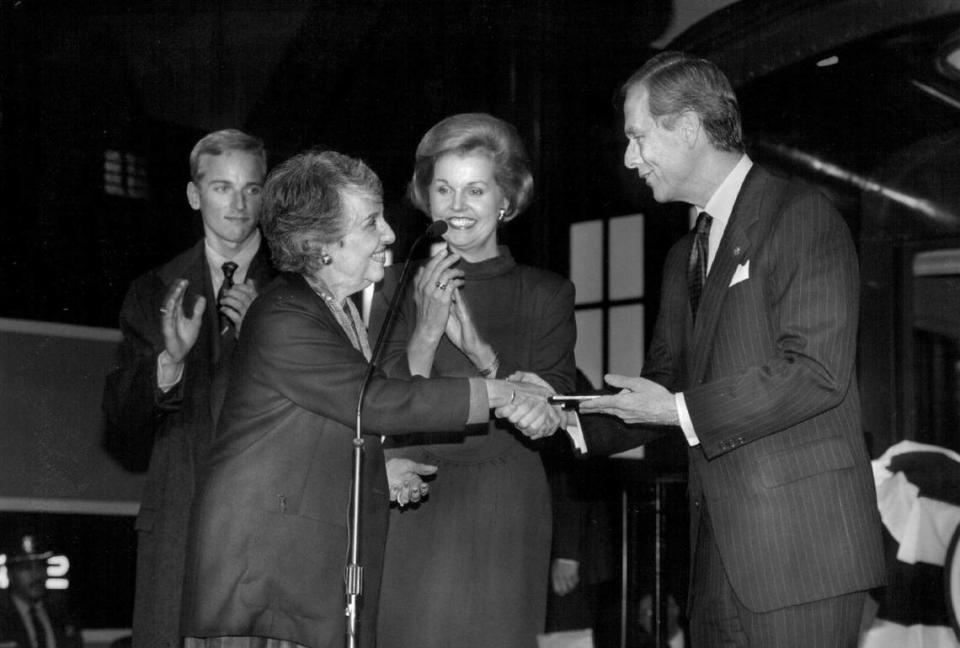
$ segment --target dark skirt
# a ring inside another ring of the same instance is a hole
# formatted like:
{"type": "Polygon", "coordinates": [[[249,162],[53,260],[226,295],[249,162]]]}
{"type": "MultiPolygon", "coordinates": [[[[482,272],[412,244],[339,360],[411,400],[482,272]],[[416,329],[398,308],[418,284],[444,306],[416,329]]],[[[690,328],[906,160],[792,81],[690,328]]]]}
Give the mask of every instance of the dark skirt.
{"type": "MultiPolygon", "coordinates": [[[[489,648],[536,648],[536,635],[543,631],[547,593],[551,531],[551,512],[548,485],[539,455],[516,439],[497,439],[504,450],[496,456],[438,451],[436,445],[405,448],[404,456],[440,467],[427,500],[418,506],[392,510],[384,565],[378,628],[378,648],[489,648]]],[[[513,435],[508,431],[491,429],[491,435],[513,435]]]]}

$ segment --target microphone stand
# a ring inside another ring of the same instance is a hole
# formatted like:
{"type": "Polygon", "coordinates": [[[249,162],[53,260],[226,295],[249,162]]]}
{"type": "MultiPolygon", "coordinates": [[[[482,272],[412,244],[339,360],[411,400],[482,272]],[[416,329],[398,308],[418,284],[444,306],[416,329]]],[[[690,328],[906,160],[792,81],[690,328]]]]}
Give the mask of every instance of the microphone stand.
{"type": "Polygon", "coordinates": [[[405,281],[411,262],[413,252],[424,238],[441,236],[448,228],[445,221],[434,221],[412,244],[410,253],[403,266],[373,349],[367,369],[360,386],[357,400],[355,434],[353,441],[353,469],[351,503],[349,526],[349,559],[345,573],[345,586],[347,601],[345,613],[348,618],[347,629],[347,648],[357,648],[358,615],[358,601],[362,593],[363,568],[359,563],[360,507],[362,462],[365,441],[362,436],[362,406],[367,387],[372,379],[378,357],[405,286],[405,281]]]}

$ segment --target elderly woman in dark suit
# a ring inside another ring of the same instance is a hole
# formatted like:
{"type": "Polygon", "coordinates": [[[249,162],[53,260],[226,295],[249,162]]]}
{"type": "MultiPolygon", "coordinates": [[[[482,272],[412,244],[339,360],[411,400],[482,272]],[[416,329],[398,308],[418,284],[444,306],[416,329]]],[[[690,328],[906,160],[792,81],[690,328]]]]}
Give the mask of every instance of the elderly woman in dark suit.
{"type": "MultiPolygon", "coordinates": [[[[187,645],[246,646],[303,645],[311,648],[342,647],[346,633],[344,575],[347,553],[353,428],[358,390],[370,357],[367,333],[350,296],[382,278],[385,251],[395,236],[383,217],[380,180],[363,162],[334,152],[309,151],[293,157],[269,174],[264,190],[261,226],[281,275],[248,311],[231,374],[231,386],[192,513],[183,613],[187,645]]],[[[359,636],[362,646],[373,646],[380,575],[390,494],[380,440],[382,435],[415,431],[456,429],[489,419],[489,409],[526,397],[519,385],[495,380],[455,378],[401,380],[377,374],[371,382],[364,402],[365,442],[360,553],[364,574],[359,636]]],[[[391,479],[419,486],[419,475],[430,468],[408,460],[395,466],[391,479]]]]}

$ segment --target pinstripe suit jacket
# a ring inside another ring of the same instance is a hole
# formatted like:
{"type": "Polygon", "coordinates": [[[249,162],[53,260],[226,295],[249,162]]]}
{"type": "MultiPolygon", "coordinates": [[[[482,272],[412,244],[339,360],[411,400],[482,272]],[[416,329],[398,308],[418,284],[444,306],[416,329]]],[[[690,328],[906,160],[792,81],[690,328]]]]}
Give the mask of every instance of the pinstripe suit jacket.
{"type": "MultiPolygon", "coordinates": [[[[858,261],[848,229],[838,213],[821,193],[754,165],[742,186],[703,290],[696,324],[691,317],[685,275],[693,234],[688,234],[671,248],[665,265],[661,306],[642,375],[674,391],[682,391],[700,444],[689,451],[689,490],[691,501],[691,548],[695,547],[702,506],[708,510],[721,556],[736,593],[748,608],[762,612],[881,585],[884,573],[880,526],[871,468],[860,425],[860,401],[854,372],[859,292],[858,261]],[[746,266],[747,278],[731,284],[734,279],[738,266],[746,266]]],[[[588,445],[596,451],[598,439],[590,439],[589,418],[584,416],[588,445]]],[[[650,432],[641,430],[625,434],[646,442],[650,432]]]]}

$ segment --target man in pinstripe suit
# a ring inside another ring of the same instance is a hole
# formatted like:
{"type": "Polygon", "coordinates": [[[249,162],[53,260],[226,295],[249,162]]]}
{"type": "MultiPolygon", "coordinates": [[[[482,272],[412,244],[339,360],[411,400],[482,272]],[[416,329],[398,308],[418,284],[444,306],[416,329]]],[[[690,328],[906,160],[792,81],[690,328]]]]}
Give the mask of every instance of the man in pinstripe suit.
{"type": "Polygon", "coordinates": [[[672,247],[665,264],[661,306],[642,377],[607,375],[606,381],[621,392],[581,404],[581,424],[590,452],[614,452],[665,433],[683,433],[689,445],[689,491],[691,502],[692,583],[689,610],[692,644],[697,648],[720,646],[784,647],[855,646],[866,590],[882,584],[884,571],[880,526],[869,458],[860,429],[860,404],[854,369],[858,312],[858,261],[848,229],[839,214],[819,192],[753,164],[743,151],[738,104],[728,80],[712,62],[666,51],[649,60],[623,86],[627,168],[635,169],[659,202],[682,201],[695,206],[705,226],[687,235],[672,247]]]}

